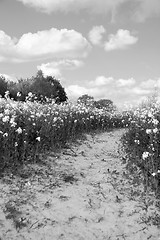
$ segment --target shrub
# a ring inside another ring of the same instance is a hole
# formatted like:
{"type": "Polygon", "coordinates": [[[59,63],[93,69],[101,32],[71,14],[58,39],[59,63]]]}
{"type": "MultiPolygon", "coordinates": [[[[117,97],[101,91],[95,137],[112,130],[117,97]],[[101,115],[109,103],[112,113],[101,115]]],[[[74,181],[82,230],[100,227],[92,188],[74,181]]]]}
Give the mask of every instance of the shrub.
{"type": "Polygon", "coordinates": [[[7,82],[3,76],[0,76],[0,94],[3,98],[5,96],[5,92],[8,90],[7,87],[7,82]]]}

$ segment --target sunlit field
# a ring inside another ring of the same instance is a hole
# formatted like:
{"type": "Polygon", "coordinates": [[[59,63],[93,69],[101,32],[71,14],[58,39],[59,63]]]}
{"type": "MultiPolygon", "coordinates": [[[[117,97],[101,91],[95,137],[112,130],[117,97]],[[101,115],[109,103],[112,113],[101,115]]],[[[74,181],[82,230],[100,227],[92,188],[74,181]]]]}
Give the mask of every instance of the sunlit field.
{"type": "Polygon", "coordinates": [[[33,102],[28,99],[26,102],[16,102],[8,98],[4,99],[0,98],[0,152],[1,159],[0,164],[1,169],[8,167],[17,166],[18,164],[22,164],[26,162],[31,162],[38,161],[39,155],[49,150],[53,151],[65,145],[68,141],[72,141],[78,137],[83,133],[88,133],[97,130],[102,130],[104,131],[108,129],[124,127],[128,121],[127,111],[124,115],[116,111],[112,113],[107,112],[105,109],[99,109],[92,106],[88,106],[81,104],[66,103],[58,105],[54,103],[48,103],[42,104],[35,101],[33,102]]]}
{"type": "Polygon", "coordinates": [[[160,192],[160,104],[152,99],[150,101],[146,102],[136,109],[133,113],[132,119],[129,126],[129,130],[125,134],[122,139],[123,147],[126,154],[126,158],[128,167],[134,171],[140,170],[143,176],[145,191],[149,186],[153,188],[157,194],[160,192]]]}

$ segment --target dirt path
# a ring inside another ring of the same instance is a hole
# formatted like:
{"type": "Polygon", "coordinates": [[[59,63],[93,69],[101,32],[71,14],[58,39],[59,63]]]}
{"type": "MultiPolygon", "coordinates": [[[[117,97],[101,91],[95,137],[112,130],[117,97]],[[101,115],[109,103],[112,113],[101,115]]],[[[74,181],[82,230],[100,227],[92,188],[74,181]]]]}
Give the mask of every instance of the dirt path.
{"type": "Polygon", "coordinates": [[[155,225],[160,224],[160,216],[154,205],[158,203],[151,192],[146,195],[143,192],[143,188],[138,174],[133,176],[129,175],[121,162],[118,148],[119,140],[125,130],[117,130],[112,132],[97,134],[93,136],[87,136],[87,140],[77,142],[70,148],[65,148],[61,154],[51,154],[38,165],[30,165],[19,171],[19,177],[8,175],[0,179],[0,240],[96,240],[94,239],[103,240],[160,240],[160,229],[155,225]]]}

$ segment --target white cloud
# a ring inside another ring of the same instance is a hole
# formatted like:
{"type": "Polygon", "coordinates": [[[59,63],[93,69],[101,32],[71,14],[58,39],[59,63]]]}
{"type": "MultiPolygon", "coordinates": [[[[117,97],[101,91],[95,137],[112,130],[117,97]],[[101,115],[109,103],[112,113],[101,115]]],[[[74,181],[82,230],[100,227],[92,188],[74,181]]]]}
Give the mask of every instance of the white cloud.
{"type": "Polygon", "coordinates": [[[105,28],[102,26],[94,26],[89,33],[89,40],[90,40],[92,44],[97,45],[101,45],[102,43],[103,34],[106,32],[105,28]]]}
{"type": "Polygon", "coordinates": [[[135,85],[136,82],[135,79],[131,78],[129,79],[118,79],[116,83],[118,87],[133,87],[131,86],[135,85]]]}
{"type": "Polygon", "coordinates": [[[132,18],[134,19],[132,20],[135,20],[139,22],[143,22],[148,18],[154,16],[154,17],[159,15],[160,11],[160,1],[158,0],[137,0],[137,7],[134,14],[132,18]]]}
{"type": "Polygon", "coordinates": [[[48,13],[60,11],[65,13],[72,12],[78,12],[82,10],[86,10],[90,13],[103,14],[111,13],[112,15],[112,19],[114,19],[116,14],[120,11],[123,4],[128,4],[127,7],[127,12],[129,12],[131,17],[132,18],[137,21],[141,22],[146,20],[147,18],[158,15],[160,12],[160,1],[158,0],[16,0],[26,5],[34,8],[40,11],[48,13]]]}
{"type": "Polygon", "coordinates": [[[44,59],[57,58],[68,58],[85,57],[88,53],[91,47],[87,40],[83,37],[81,33],[74,31],[76,30],[71,30],[63,29],[59,30],[55,28],[51,28],[50,30],[39,31],[36,33],[29,33],[25,34],[18,40],[13,39],[2,31],[0,31],[0,56],[1,56],[0,60],[3,61],[7,60],[10,61],[15,61],[19,62],[24,61],[28,61],[44,59]]]}
{"type": "Polygon", "coordinates": [[[67,94],[68,97],[72,99],[73,98],[79,98],[77,97],[84,95],[85,93],[86,95],[89,90],[87,88],[77,85],[71,85],[67,87],[66,86],[65,90],[67,94]]]}
{"type": "Polygon", "coordinates": [[[111,51],[117,49],[124,49],[128,47],[130,45],[131,45],[135,44],[138,40],[138,38],[134,36],[132,36],[128,30],[119,29],[115,35],[111,34],[109,37],[108,43],[107,41],[105,44],[105,50],[107,51],[111,51]]]}
{"type": "Polygon", "coordinates": [[[95,80],[96,81],[91,81],[88,83],[92,86],[104,86],[110,84],[111,84],[115,81],[114,80],[112,77],[105,78],[107,77],[102,76],[98,76],[95,80]]]}
{"type": "MultiPolygon", "coordinates": [[[[73,99],[78,97],[84,94],[87,94],[94,97],[95,99],[96,100],[106,98],[104,99],[109,99],[113,101],[117,106],[123,105],[125,102],[129,102],[133,104],[140,102],[140,101],[146,97],[151,95],[152,94],[154,89],[152,88],[144,88],[144,85],[140,83],[136,82],[136,80],[132,78],[126,79],[115,79],[112,77],[98,76],[94,81],[90,81],[83,86],[79,85],[71,85],[66,88],[67,93],[69,98],[73,99]]],[[[158,81],[153,80],[154,82],[158,82],[160,87],[160,79],[158,79],[158,81]]],[[[151,83],[149,79],[145,82],[151,83]]]]}
{"type": "Polygon", "coordinates": [[[95,0],[16,0],[19,1],[26,5],[36,8],[36,9],[44,12],[49,13],[57,11],[68,12],[74,12],[82,10],[87,10],[92,13],[99,13],[114,12],[117,7],[122,3],[126,2],[128,0],[97,0],[99,1],[95,0]]]}
{"type": "Polygon", "coordinates": [[[82,66],[83,64],[83,62],[79,60],[67,59],[62,59],[64,60],[50,62],[45,64],[40,64],[42,65],[38,66],[37,67],[38,70],[42,70],[44,74],[44,75],[48,75],[57,77],[61,77],[61,71],[64,70],[72,70],[82,66]]]}

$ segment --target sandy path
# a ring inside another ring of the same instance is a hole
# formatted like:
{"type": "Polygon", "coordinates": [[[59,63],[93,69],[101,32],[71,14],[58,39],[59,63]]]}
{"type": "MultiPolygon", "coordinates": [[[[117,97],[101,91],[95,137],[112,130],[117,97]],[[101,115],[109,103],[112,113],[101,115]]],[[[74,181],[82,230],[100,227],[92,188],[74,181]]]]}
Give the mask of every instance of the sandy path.
{"type": "Polygon", "coordinates": [[[134,174],[134,177],[128,174],[124,166],[121,162],[118,147],[119,140],[125,130],[117,130],[112,132],[97,134],[93,136],[87,136],[87,140],[76,142],[71,148],[64,149],[62,153],[50,154],[41,165],[30,165],[19,172],[19,178],[12,175],[3,177],[0,181],[0,240],[96,240],[94,239],[103,240],[141,240],[160,240],[160,228],[156,227],[156,223],[160,226],[160,216],[158,211],[154,205],[158,203],[151,192],[146,196],[143,192],[143,188],[141,184],[141,180],[138,174],[134,174]]]}

